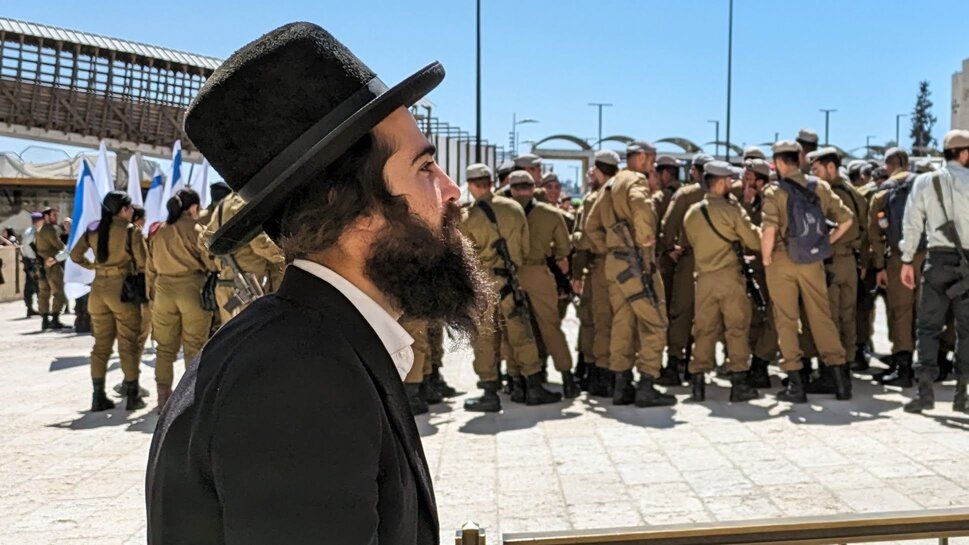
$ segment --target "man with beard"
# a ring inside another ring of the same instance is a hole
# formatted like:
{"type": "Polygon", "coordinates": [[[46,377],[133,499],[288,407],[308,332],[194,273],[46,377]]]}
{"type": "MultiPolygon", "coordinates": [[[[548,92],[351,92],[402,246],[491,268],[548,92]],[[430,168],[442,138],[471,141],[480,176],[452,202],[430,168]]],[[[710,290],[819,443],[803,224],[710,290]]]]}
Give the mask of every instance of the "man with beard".
{"type": "Polygon", "coordinates": [[[434,495],[425,459],[402,382],[414,363],[411,340],[396,318],[438,319],[469,333],[484,308],[484,288],[469,249],[456,227],[460,190],[434,161],[435,149],[422,134],[408,108],[443,80],[443,66],[434,62],[390,89],[340,42],[317,25],[294,22],[277,29],[238,50],[210,76],[186,113],[185,132],[230,186],[248,203],[214,235],[209,245],[214,254],[232,253],[262,230],[281,247],[289,264],[279,290],[252,303],[215,334],[183,377],[159,419],[149,455],[146,487],[148,544],[190,543],[438,543],[439,533],[434,495]]]}
{"type": "MultiPolygon", "coordinates": [[[[752,256],[748,255],[754,273],[768,306],[763,312],[754,310],[750,327],[750,347],[752,352],[749,379],[750,385],[755,388],[769,388],[771,384],[767,366],[775,359],[778,349],[776,332],[770,307],[770,298],[767,288],[765,271],[760,252],[755,252],[752,256]]],[[[770,182],[771,168],[766,160],[753,158],[746,161],[743,176],[743,195],[741,202],[753,225],[760,227],[762,223],[763,191],[770,182]]]]}
{"type": "MultiPolygon", "coordinates": [[[[512,400],[534,405],[558,402],[561,398],[558,394],[547,391],[542,384],[542,372],[534,331],[520,304],[516,303],[511,281],[521,281],[519,276],[530,250],[529,226],[522,207],[513,200],[494,195],[491,171],[485,164],[469,164],[466,173],[469,191],[476,202],[467,209],[461,228],[476,250],[480,269],[489,272],[488,282],[499,296],[495,304],[484,312],[485,319],[472,341],[474,353],[474,368],[483,392],[482,397],[465,401],[465,410],[483,412],[497,412],[502,409],[498,393],[500,381],[497,334],[499,323],[504,323],[503,340],[508,358],[508,371],[513,383],[512,400]],[[497,249],[501,243],[507,248],[507,257],[518,272],[512,271],[497,249]]],[[[515,171],[508,178],[510,185],[516,185],[516,173],[533,180],[527,173],[515,171]]]]}
{"type": "Polygon", "coordinates": [[[799,164],[801,172],[805,174],[810,173],[810,163],[807,158],[807,154],[814,152],[818,149],[819,138],[817,134],[814,130],[806,128],[800,129],[796,138],[796,142],[801,146],[801,151],[799,157],[799,164]]]}

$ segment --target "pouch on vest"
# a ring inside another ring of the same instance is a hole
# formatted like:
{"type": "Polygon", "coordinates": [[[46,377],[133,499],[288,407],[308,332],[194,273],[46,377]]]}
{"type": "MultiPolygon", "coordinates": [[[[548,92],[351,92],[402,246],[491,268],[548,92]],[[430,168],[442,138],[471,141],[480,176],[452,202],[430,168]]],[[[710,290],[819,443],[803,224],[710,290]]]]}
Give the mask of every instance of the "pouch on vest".
{"type": "Polygon", "coordinates": [[[792,261],[799,264],[808,264],[822,261],[830,257],[832,252],[829,236],[829,224],[821,208],[819,199],[816,193],[817,179],[809,175],[806,188],[789,179],[782,179],[777,183],[788,195],[787,209],[788,225],[785,242],[788,254],[792,261]]]}

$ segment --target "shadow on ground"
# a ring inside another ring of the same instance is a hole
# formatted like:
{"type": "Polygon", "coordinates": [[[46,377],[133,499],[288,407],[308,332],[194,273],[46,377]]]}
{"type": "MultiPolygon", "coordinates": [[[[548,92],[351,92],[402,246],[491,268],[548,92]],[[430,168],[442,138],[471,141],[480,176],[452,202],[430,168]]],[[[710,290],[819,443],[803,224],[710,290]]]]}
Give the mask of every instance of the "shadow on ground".
{"type": "Polygon", "coordinates": [[[114,409],[100,412],[84,412],[77,418],[46,425],[47,427],[77,431],[83,431],[106,427],[117,427],[126,426],[126,431],[140,432],[150,434],[154,432],[158,417],[156,411],[152,410],[135,415],[124,409],[123,402],[119,402],[118,406],[114,409]]]}

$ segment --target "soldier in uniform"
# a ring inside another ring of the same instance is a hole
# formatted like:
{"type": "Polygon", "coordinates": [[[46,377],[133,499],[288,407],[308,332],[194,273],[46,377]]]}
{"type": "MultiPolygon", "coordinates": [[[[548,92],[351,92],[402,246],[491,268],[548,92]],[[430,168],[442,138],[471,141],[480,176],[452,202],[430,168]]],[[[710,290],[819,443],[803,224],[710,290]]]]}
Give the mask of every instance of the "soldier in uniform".
{"type": "Polygon", "coordinates": [[[35,297],[39,298],[40,269],[44,266],[37,258],[35,247],[36,232],[45,224],[43,214],[39,212],[32,212],[31,217],[31,227],[27,228],[23,234],[20,247],[25,274],[24,298],[27,319],[38,314],[33,301],[35,297]]]}
{"type": "Polygon", "coordinates": [[[38,260],[42,266],[39,285],[39,311],[42,316],[42,330],[53,329],[61,329],[66,327],[59,319],[61,311],[65,309],[67,302],[64,292],[64,271],[63,262],[66,258],[66,245],[61,239],[57,226],[60,211],[54,206],[43,210],[44,225],[38,230],[34,241],[38,260]]]}
{"type": "Polygon", "coordinates": [[[561,327],[561,316],[558,309],[559,294],[553,274],[549,269],[550,262],[566,275],[570,272],[568,258],[571,251],[570,236],[562,213],[553,206],[536,200],[533,194],[535,186],[532,177],[523,171],[515,171],[509,177],[512,196],[524,209],[528,224],[529,241],[523,264],[518,271],[521,285],[528,296],[533,317],[541,339],[563,380],[563,393],[566,398],[576,398],[581,391],[572,374],[572,356],[566,339],[561,327]]]}
{"type": "Polygon", "coordinates": [[[488,314],[491,324],[485,323],[480,326],[477,336],[471,341],[474,354],[474,368],[483,392],[482,397],[465,401],[465,409],[471,411],[500,412],[498,357],[495,336],[498,331],[498,321],[503,320],[505,337],[511,356],[518,368],[508,370],[520,387],[524,381],[524,399],[530,405],[553,403],[561,399],[560,395],[547,390],[542,386],[541,366],[531,324],[523,318],[510,290],[510,272],[495,246],[501,238],[506,244],[511,261],[517,267],[521,267],[529,250],[529,234],[528,223],[522,207],[512,200],[492,194],[492,173],[485,164],[473,164],[468,166],[466,175],[469,191],[475,200],[474,204],[467,208],[461,224],[461,231],[472,243],[477,251],[482,270],[489,272],[492,284],[499,297],[496,307],[488,314]]]}
{"type": "Polygon", "coordinates": [[[757,146],[752,145],[745,148],[742,157],[742,159],[745,163],[750,160],[755,159],[762,160],[766,161],[766,157],[763,151],[757,146]]]}
{"type": "Polygon", "coordinates": [[[694,312],[694,266],[692,248],[677,245],[681,240],[683,219],[688,208],[703,199],[704,192],[699,183],[703,178],[703,166],[714,158],[706,154],[696,154],[692,160],[691,176],[694,183],[683,185],[673,195],[662,219],[661,236],[658,246],[663,249],[665,256],[660,263],[667,270],[666,275],[673,280],[668,288],[669,296],[668,315],[669,319],[667,364],[661,383],[668,385],[679,385],[685,378],[692,342],[691,337],[694,312]]]}
{"type": "Polygon", "coordinates": [[[428,321],[404,317],[400,320],[400,324],[413,340],[411,345],[414,361],[404,379],[405,392],[407,396],[407,400],[413,414],[417,415],[429,412],[429,405],[443,402],[443,397],[431,387],[428,379],[432,371],[431,358],[431,351],[428,333],[428,321]]]}
{"type": "MultiPolygon", "coordinates": [[[[563,199],[561,182],[553,171],[543,174],[542,181],[542,186],[545,191],[548,204],[559,213],[564,221],[569,235],[575,230],[575,216],[561,207],[561,203],[563,199]]],[[[571,301],[573,293],[571,286],[571,276],[572,270],[568,267],[563,269],[551,255],[546,261],[549,269],[555,277],[556,286],[558,295],[557,307],[560,320],[564,318],[567,312],[568,306],[571,301]]],[[[567,260],[571,261],[571,249],[567,260]]]]}
{"type": "MultiPolygon", "coordinates": [[[[682,185],[679,179],[679,172],[682,165],[678,160],[671,156],[667,155],[661,155],[656,158],[655,169],[659,182],[659,190],[654,192],[654,203],[657,212],[657,216],[661,218],[665,215],[666,210],[674,194],[682,185]]],[[[658,253],[661,250],[657,248],[658,253]]]]}
{"type": "MultiPolygon", "coordinates": [[[[833,371],[838,399],[851,399],[850,376],[845,365],[845,354],[830,312],[823,262],[797,263],[787,253],[789,234],[788,200],[792,199],[782,185],[772,184],[765,190],[763,207],[762,252],[782,357],[781,369],[788,374],[788,387],[777,395],[779,400],[802,403],[807,400],[800,371],[802,353],[798,338],[799,328],[799,301],[803,304],[808,323],[814,333],[816,344],[822,358],[828,365],[837,368],[833,371]]],[[[800,143],[782,140],[775,143],[772,148],[774,163],[781,183],[797,184],[807,191],[810,182],[798,168],[802,149],[800,143]]],[[[820,209],[827,218],[837,223],[837,227],[830,235],[830,241],[837,242],[852,225],[852,214],[825,182],[817,181],[814,190],[820,209]]]]}
{"type": "MultiPolygon", "coordinates": [[[[750,329],[750,345],[752,353],[749,380],[750,385],[756,388],[769,388],[771,384],[768,369],[769,364],[775,359],[778,349],[777,334],[770,305],[770,299],[761,252],[754,253],[751,263],[755,276],[767,303],[768,307],[764,312],[753,312],[750,329]]],[[[770,181],[771,170],[770,165],[766,160],[754,158],[746,161],[743,177],[743,191],[742,204],[753,224],[758,227],[762,225],[763,194],[770,181]]]]}
{"type": "Polygon", "coordinates": [[[601,396],[611,396],[611,373],[608,368],[608,347],[612,316],[607,295],[607,285],[603,271],[604,255],[596,252],[590,239],[585,233],[587,221],[605,180],[611,177],[594,166],[587,171],[588,192],[583,199],[572,237],[575,250],[571,268],[580,275],[573,280],[573,290],[581,295],[576,316],[580,319],[578,359],[576,374],[584,390],[599,391],[601,396]],[[596,289],[603,291],[598,295],[596,289]]]}
{"type": "Polygon", "coordinates": [[[712,161],[704,164],[704,177],[701,183],[706,192],[704,200],[691,206],[684,218],[683,230],[685,243],[694,249],[696,277],[696,320],[692,328],[695,342],[689,367],[692,379],[692,401],[705,401],[705,373],[713,371],[716,363],[715,348],[717,342],[723,334],[729,358],[728,368],[731,384],[730,401],[748,401],[760,395],[747,381],[751,354],[748,336],[752,312],[751,303],[747,296],[745,282],[734,246],[738,244],[755,251],[760,250],[760,229],[753,225],[743,208],[730,194],[734,170],[727,162],[712,161]]]}
{"type": "Polygon", "coordinates": [[[212,314],[201,307],[200,296],[206,273],[215,268],[208,254],[202,250],[201,239],[203,228],[197,222],[200,205],[199,195],[192,189],[181,189],[167,202],[168,218],[150,235],[148,244],[147,281],[151,298],[154,302],[152,310],[153,335],[157,345],[155,374],[160,412],[171,395],[174,377],[173,364],[182,347],[186,368],[191,364],[209,336],[212,314]]]}
{"type": "Polygon", "coordinates": [[[515,165],[513,160],[506,160],[499,164],[495,173],[497,185],[495,192],[505,189],[507,185],[507,178],[510,173],[515,170],[515,165]]]}
{"type": "MultiPolygon", "coordinates": [[[[627,156],[628,166],[615,174],[603,187],[603,194],[597,199],[586,225],[587,234],[595,240],[594,246],[606,248],[605,271],[608,282],[608,295],[613,314],[609,363],[614,375],[613,405],[633,404],[640,407],[670,406],[676,403],[675,397],[656,390],[654,384],[662,368],[662,355],[666,342],[665,298],[661,276],[655,267],[653,255],[657,237],[657,219],[650,195],[648,180],[641,170],[647,154],[640,151],[627,156]],[[638,385],[634,385],[632,369],[634,361],[641,377],[638,385]],[[641,266],[641,271],[634,270],[631,262],[641,266]],[[651,283],[652,297],[648,294],[651,283]]],[[[617,167],[620,159],[615,152],[603,151],[596,153],[596,162],[617,167]]]]}
{"type": "Polygon", "coordinates": [[[806,174],[810,173],[810,164],[807,158],[807,154],[816,151],[818,147],[819,138],[817,134],[814,130],[806,128],[800,129],[796,138],[796,142],[801,146],[801,150],[799,158],[799,162],[802,173],[806,174]]]}

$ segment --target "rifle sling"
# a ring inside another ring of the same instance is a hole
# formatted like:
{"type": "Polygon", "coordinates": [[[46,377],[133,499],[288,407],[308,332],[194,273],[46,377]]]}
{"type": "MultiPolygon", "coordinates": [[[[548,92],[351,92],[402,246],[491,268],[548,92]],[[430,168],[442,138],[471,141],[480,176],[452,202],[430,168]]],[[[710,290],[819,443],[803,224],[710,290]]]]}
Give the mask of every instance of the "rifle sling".
{"type": "Polygon", "coordinates": [[[732,247],[735,242],[725,237],[714,225],[707,209],[707,202],[700,202],[699,208],[702,214],[708,225],[711,229],[715,235],[728,244],[732,247]]]}

